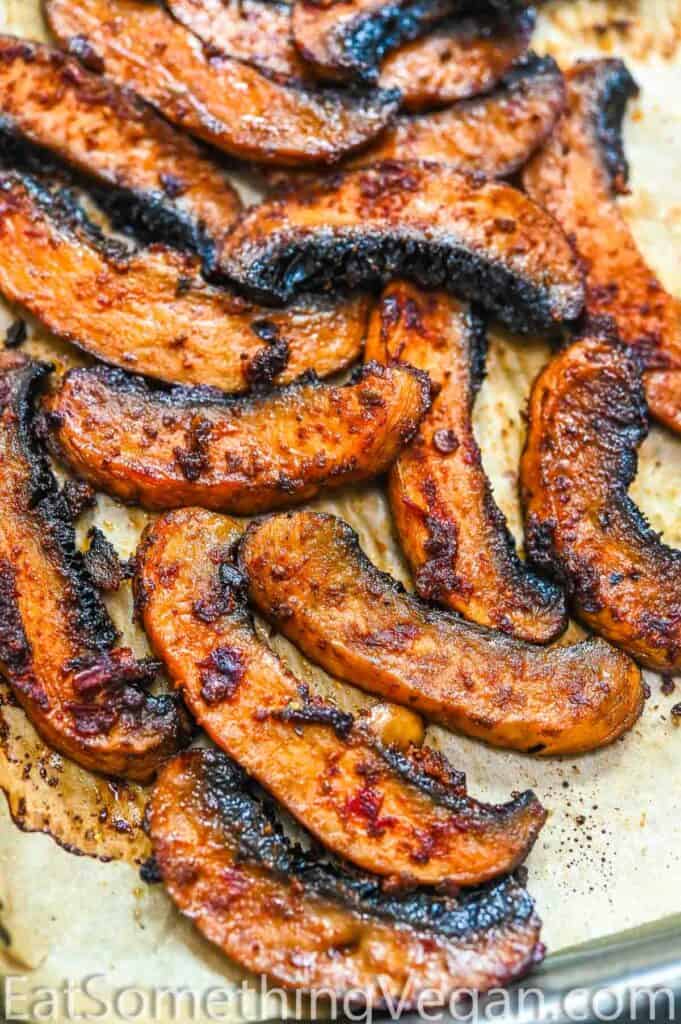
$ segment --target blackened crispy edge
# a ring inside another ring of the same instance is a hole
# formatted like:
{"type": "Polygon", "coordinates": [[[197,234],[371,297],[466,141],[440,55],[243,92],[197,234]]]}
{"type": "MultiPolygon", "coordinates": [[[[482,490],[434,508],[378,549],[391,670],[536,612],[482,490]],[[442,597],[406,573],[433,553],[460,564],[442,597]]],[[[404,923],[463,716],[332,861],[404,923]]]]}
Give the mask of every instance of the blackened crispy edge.
{"type": "Polygon", "coordinates": [[[293,880],[301,886],[306,895],[336,902],[359,914],[367,914],[454,939],[470,939],[492,928],[511,923],[524,923],[534,915],[534,902],[513,876],[464,892],[458,897],[439,895],[432,890],[421,889],[395,894],[385,892],[380,879],[348,867],[329,855],[323,861],[314,853],[292,842],[285,836],[270,807],[249,792],[249,783],[244,771],[222,753],[203,750],[199,756],[202,779],[202,796],[207,807],[216,812],[231,841],[237,843],[239,860],[265,868],[287,881],[293,880]]]}
{"type": "Polygon", "coordinates": [[[73,599],[69,609],[76,617],[74,625],[86,645],[97,651],[108,651],[117,640],[117,633],[105,607],[88,573],[83,555],[77,550],[75,532],[68,504],[63,492],[58,490],[57,484],[36,435],[33,407],[34,394],[52,369],[47,365],[26,360],[25,364],[0,375],[0,409],[10,408],[16,417],[17,442],[28,469],[29,477],[29,507],[39,526],[41,544],[59,566],[73,599]]]}
{"type": "Polygon", "coordinates": [[[622,132],[623,120],[629,100],[639,94],[639,87],[624,62],[618,58],[599,61],[595,70],[593,64],[577,65],[573,77],[580,81],[581,87],[590,89],[590,115],[598,151],[613,188],[623,187],[628,180],[629,168],[625,153],[622,132]]]}

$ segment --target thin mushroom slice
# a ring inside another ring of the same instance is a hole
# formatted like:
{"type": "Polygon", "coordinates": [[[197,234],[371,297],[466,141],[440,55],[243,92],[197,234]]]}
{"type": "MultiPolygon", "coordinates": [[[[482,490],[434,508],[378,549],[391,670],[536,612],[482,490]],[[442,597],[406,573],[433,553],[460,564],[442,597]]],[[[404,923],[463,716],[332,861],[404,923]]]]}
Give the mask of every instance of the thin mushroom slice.
{"type": "MultiPolygon", "coordinates": [[[[330,81],[358,80],[373,83],[379,80],[379,64],[392,50],[421,36],[447,16],[460,16],[470,11],[470,5],[463,0],[295,0],[292,13],[292,29],[295,43],[302,58],[311,66],[318,77],[330,81]]],[[[513,0],[490,0],[479,5],[477,13],[488,14],[492,12],[507,14],[531,5],[513,0]]]]}
{"type": "Polygon", "coordinates": [[[379,879],[305,851],[285,837],[264,804],[249,793],[244,773],[221,753],[195,749],[169,762],[153,791],[149,821],[155,861],[171,898],[202,934],[243,967],[290,989],[327,993],[329,997],[342,998],[352,991],[365,1006],[379,1007],[396,998],[404,1009],[414,1006],[420,995],[435,991],[444,1003],[460,989],[480,991],[511,982],[542,960],[541,925],[528,894],[513,877],[457,896],[444,896],[423,890],[405,895],[385,893],[379,879]]]}
{"type": "Polygon", "coordinates": [[[398,88],[402,94],[402,106],[412,112],[443,106],[488,92],[511,70],[512,65],[523,57],[527,50],[536,19],[533,11],[521,10],[504,16],[481,14],[464,18],[454,18],[437,25],[431,32],[391,53],[382,64],[378,81],[382,88],[398,88]]]}
{"type": "Polygon", "coordinates": [[[190,739],[189,722],[174,697],[151,696],[144,689],[153,679],[159,666],[150,660],[138,661],[129,648],[115,648],[116,632],[75,544],[75,534],[65,499],[36,440],[32,419],[32,395],[50,369],[17,353],[0,353],[0,669],[38,732],[55,749],[89,769],[143,781],[150,778],[162,762],[190,739]]]}
{"type": "Polygon", "coordinates": [[[578,63],[568,74],[568,108],[552,137],[524,171],[523,180],[527,192],[556,218],[573,242],[586,267],[586,308],[591,317],[607,317],[615,326],[623,342],[636,348],[644,362],[646,395],[652,414],[671,429],[681,431],[681,303],[666,291],[643,258],[616,201],[617,193],[626,190],[627,166],[622,147],[621,124],[627,100],[639,91],[622,60],[605,59],[578,63]]]}
{"type": "Polygon", "coordinates": [[[0,292],[11,301],[21,304],[56,334],[102,360],[170,383],[216,386],[227,392],[265,389],[275,383],[287,383],[313,368],[321,376],[340,370],[357,358],[363,344],[369,302],[363,297],[337,301],[305,299],[281,311],[259,307],[226,290],[209,286],[201,278],[197,261],[160,245],[131,254],[96,231],[79,206],[61,194],[55,195],[29,177],[9,172],[0,175],[0,292]]]}
{"type": "Polygon", "coordinates": [[[383,472],[413,435],[431,400],[427,377],[410,367],[387,368],[369,364],[344,387],[325,386],[313,381],[252,398],[234,399],[206,389],[153,390],[142,381],[106,367],[71,371],[47,402],[47,418],[58,453],[77,474],[111,495],[157,510],[196,504],[245,516],[298,503],[324,490],[372,478],[383,472]]]}
{"type": "Polygon", "coordinates": [[[328,702],[315,698],[256,634],[247,607],[244,581],[229,559],[241,530],[234,521],[199,509],[184,509],[161,517],[147,532],[139,552],[135,585],[141,619],[152,646],[195,717],[213,741],[241,765],[330,850],[364,869],[400,880],[402,884],[478,884],[511,870],[526,857],[546,817],[535,796],[529,791],[498,807],[479,803],[466,794],[463,777],[435,752],[421,747],[406,752],[383,745],[372,732],[328,702]]]}
{"type": "Polygon", "coordinates": [[[101,186],[100,197],[119,221],[130,223],[155,239],[195,249],[210,270],[223,237],[241,209],[241,203],[225,172],[185,135],[176,130],[132,94],[90,71],[60,51],[42,44],[0,35],[0,152],[11,155],[27,147],[31,155],[53,155],[101,186]]]}
{"type": "Polygon", "coordinates": [[[400,102],[397,91],[377,91],[361,93],[317,92],[298,85],[278,83],[242,60],[206,53],[200,40],[172,18],[161,4],[139,0],[46,0],[48,23],[62,46],[121,85],[129,86],[168,120],[232,156],[276,165],[293,166],[308,163],[331,163],[371,140],[385,127],[400,102]]]}
{"type": "Polygon", "coordinates": [[[647,417],[640,367],[635,356],[614,340],[593,335],[580,340],[554,358],[535,382],[530,401],[528,438],[521,464],[521,485],[525,513],[528,554],[537,565],[556,574],[568,588],[576,614],[591,628],[621,647],[647,667],[664,673],[681,670],[681,552],[665,546],[626,493],[636,473],[637,448],[647,433],[647,417]]]}
{"type": "Polygon", "coordinates": [[[270,199],[246,212],[232,231],[224,248],[224,270],[241,288],[265,302],[283,303],[299,292],[385,284],[393,277],[406,276],[423,287],[454,289],[479,302],[517,331],[544,329],[579,316],[583,303],[582,271],[565,235],[548,215],[522,193],[506,184],[479,181],[435,164],[389,162],[361,170],[345,172],[270,199]]]}
{"type": "Polygon", "coordinates": [[[270,516],[250,524],[239,549],[239,564],[248,581],[249,595],[255,606],[310,658],[332,674],[421,713],[437,723],[500,747],[545,755],[576,754],[606,745],[630,729],[642,711],[643,691],[640,670],[626,655],[597,638],[570,646],[545,649],[472,624],[408,595],[392,577],[379,571],[363,554],[354,531],[339,518],[305,510],[270,516]]]}
{"type": "Polygon", "coordinates": [[[472,409],[483,372],[486,340],[485,325],[467,305],[443,292],[425,293],[403,282],[395,282],[385,290],[375,311],[367,343],[366,357],[388,365],[402,361],[426,372],[436,392],[433,404],[409,447],[401,452],[389,473],[388,494],[398,536],[413,573],[417,592],[424,598],[444,604],[470,620],[531,642],[544,643],[557,638],[567,627],[565,600],[560,587],[536,575],[520,561],[504,515],[496,504],[473,431],[472,409]]]}

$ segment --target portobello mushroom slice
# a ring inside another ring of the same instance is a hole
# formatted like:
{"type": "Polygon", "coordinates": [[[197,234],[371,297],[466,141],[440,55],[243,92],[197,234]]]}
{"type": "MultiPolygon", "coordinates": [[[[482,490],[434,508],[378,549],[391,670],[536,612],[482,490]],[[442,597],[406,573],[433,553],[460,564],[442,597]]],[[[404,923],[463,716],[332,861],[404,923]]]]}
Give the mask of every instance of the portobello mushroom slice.
{"type": "Polygon", "coordinates": [[[444,1002],[459,989],[484,991],[517,978],[542,959],[541,925],[528,892],[512,877],[454,897],[422,890],[404,895],[386,893],[378,878],[319,857],[292,843],[281,831],[267,806],[250,794],[243,771],[221,753],[195,749],[168,762],[154,789],[150,809],[150,827],[155,859],[168,892],[180,911],[192,920],[202,934],[243,967],[288,988],[320,992],[339,999],[353,990],[364,1005],[376,1007],[398,998],[405,1009],[414,1006],[420,994],[435,990],[444,1002]]]}
{"type": "Polygon", "coordinates": [[[66,501],[36,440],[32,415],[33,394],[51,368],[15,352],[0,352],[0,669],[38,732],[55,749],[89,769],[142,781],[149,779],[164,760],[190,740],[189,722],[174,697],[149,695],[145,690],[160,667],[149,658],[138,662],[130,648],[115,648],[116,632],[75,544],[75,533],[66,501]]]}
{"type": "Polygon", "coordinates": [[[550,134],[565,105],[566,92],[562,73],[553,59],[530,55],[527,60],[517,65],[490,94],[462,101],[436,113],[400,117],[375,143],[348,162],[350,166],[357,167],[389,160],[420,160],[443,164],[455,170],[479,173],[491,178],[509,176],[522,167],[550,134]]]}
{"type": "Polygon", "coordinates": [[[102,235],[86,218],[81,208],[62,194],[51,193],[29,177],[10,173],[0,174],[0,292],[10,301],[20,303],[55,333],[102,360],[170,383],[211,385],[232,393],[291,381],[313,367],[321,377],[354,362],[362,349],[368,313],[368,300],[362,296],[334,302],[312,297],[280,311],[259,307],[226,290],[209,286],[202,280],[196,260],[160,245],[131,254],[102,235]]]}
{"type": "Polygon", "coordinates": [[[568,74],[568,108],[551,139],[526,168],[522,179],[529,194],[555,217],[572,240],[586,267],[586,309],[590,315],[610,318],[623,342],[638,349],[644,362],[646,395],[652,414],[673,430],[681,431],[681,304],[666,292],[642,256],[615,199],[625,188],[628,167],[622,150],[621,123],[627,101],[638,89],[622,60],[608,59],[579,63],[568,74]]]}
{"type": "Polygon", "coordinates": [[[239,564],[248,581],[249,595],[255,606],[312,660],[336,676],[421,713],[433,721],[496,746],[545,755],[576,754],[606,745],[632,727],[642,709],[643,691],[640,670],[626,655],[594,637],[571,646],[540,648],[466,622],[410,596],[392,577],[379,571],[362,552],[355,532],[339,518],[303,510],[270,516],[250,524],[239,549],[239,564]]]}
{"type": "Polygon", "coordinates": [[[199,509],[184,509],[161,517],[149,529],[139,551],[136,590],[141,619],[152,646],[196,718],[213,741],[241,765],[331,851],[363,868],[397,880],[402,885],[449,883],[471,886],[508,872],[526,857],[545,819],[544,810],[530,791],[499,807],[479,803],[466,795],[464,778],[431,749],[418,747],[406,752],[382,745],[374,733],[328,702],[315,698],[256,634],[246,604],[245,582],[229,559],[241,530],[234,521],[199,509]]]}
{"type": "Polygon", "coordinates": [[[70,371],[57,391],[47,399],[48,418],[57,452],[77,474],[110,495],[156,510],[194,505],[246,515],[297,504],[325,490],[372,478],[383,472],[413,435],[430,403],[428,377],[409,367],[386,368],[368,363],[346,387],[324,386],[313,380],[265,395],[235,400],[208,389],[153,390],[141,379],[107,367],[70,371]]]}
{"type": "Polygon", "coordinates": [[[583,303],[582,271],[566,237],[551,218],[519,191],[505,184],[479,181],[438,165],[390,162],[361,170],[349,171],[267,200],[244,214],[232,231],[224,249],[224,271],[243,289],[265,302],[284,303],[301,291],[322,291],[343,286],[379,286],[398,276],[406,276],[423,287],[452,289],[480,302],[516,331],[541,330],[579,316],[583,303]]]}
{"type": "Polygon", "coordinates": [[[308,163],[331,163],[375,137],[385,127],[400,102],[398,92],[376,91],[361,93],[315,92],[296,85],[277,83],[240,59],[206,53],[199,40],[171,17],[162,5],[144,0],[47,0],[46,8],[49,25],[64,48],[120,84],[131,88],[173,123],[231,155],[268,164],[297,166],[308,163]]]}
{"type": "MultiPolygon", "coordinates": [[[[472,8],[466,0],[294,0],[292,16],[292,29],[295,43],[302,58],[311,65],[318,77],[330,81],[360,80],[366,83],[375,83],[379,78],[379,63],[394,49],[421,36],[444,18],[463,15],[472,8]]],[[[489,0],[477,6],[476,14],[491,13],[506,14],[531,5],[513,0],[489,0]]]]}
{"type": "Polygon", "coordinates": [[[638,447],[647,432],[646,406],[638,359],[615,340],[593,335],[579,340],[552,360],[535,383],[529,404],[529,433],[521,464],[521,484],[525,513],[528,554],[539,567],[552,572],[567,586],[575,612],[588,626],[633,655],[643,666],[666,673],[681,670],[681,552],[665,546],[626,493],[636,473],[638,447]]]}
{"type": "Polygon", "coordinates": [[[473,431],[472,410],[483,373],[486,341],[485,325],[467,305],[443,292],[423,292],[405,282],[396,282],[386,288],[375,311],[367,343],[366,357],[387,365],[402,361],[428,373],[436,396],[411,445],[402,451],[390,470],[388,488],[391,509],[400,542],[412,570],[417,592],[424,598],[444,604],[469,619],[529,642],[544,643],[557,638],[567,627],[565,600],[560,588],[536,575],[520,561],[504,515],[496,504],[473,431]]]}
{"type": "Polygon", "coordinates": [[[197,145],[158,116],[131,93],[89,71],[62,52],[46,45],[0,35],[0,152],[14,152],[25,147],[53,155],[107,188],[101,194],[112,213],[159,240],[193,248],[202,256],[208,269],[214,264],[222,238],[242,208],[239,197],[223,171],[197,145]]]}
{"type": "Polygon", "coordinates": [[[522,10],[502,16],[479,13],[472,17],[450,19],[437,25],[430,33],[401,47],[390,54],[382,64],[378,82],[382,88],[397,88],[402,92],[402,106],[413,112],[441,106],[488,92],[511,70],[512,65],[526,53],[536,20],[533,10],[522,10]]]}

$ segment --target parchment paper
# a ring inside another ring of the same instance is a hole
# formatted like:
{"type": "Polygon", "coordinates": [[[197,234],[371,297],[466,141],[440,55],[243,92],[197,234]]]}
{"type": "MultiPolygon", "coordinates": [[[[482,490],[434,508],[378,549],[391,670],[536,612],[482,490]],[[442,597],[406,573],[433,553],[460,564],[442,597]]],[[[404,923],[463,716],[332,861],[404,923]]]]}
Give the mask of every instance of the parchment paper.
{"type": "MultiPolygon", "coordinates": [[[[135,986],[148,995],[157,986],[236,987],[244,976],[178,916],[161,888],[140,882],[138,864],[148,851],[139,826],[145,797],[139,789],[118,790],[45,750],[17,708],[0,705],[0,784],[13,792],[13,812],[27,827],[49,829],[61,843],[123,859],[105,863],[61,849],[50,836],[19,831],[0,799],[0,974],[24,975],[24,988],[55,985],[92,974],[106,975],[93,988],[109,994],[121,986],[135,986]]],[[[637,925],[681,909],[681,794],[675,771],[681,764],[681,737],[669,712],[681,693],[662,695],[658,677],[647,675],[652,692],[642,719],[628,736],[605,751],[577,759],[541,761],[493,750],[433,727],[427,737],[467,773],[472,794],[504,800],[512,789],[534,788],[551,814],[529,862],[529,885],[545,923],[544,936],[550,951],[637,925]]],[[[631,107],[626,126],[626,146],[632,167],[631,194],[621,201],[641,248],[668,288],[681,297],[681,0],[567,0],[547,7],[535,43],[568,65],[577,56],[616,54],[626,57],[643,90],[631,107]]],[[[541,340],[517,340],[493,331],[486,380],[476,407],[476,428],[497,498],[518,538],[522,539],[516,489],[518,457],[524,440],[522,413],[531,381],[548,355],[541,340]]],[[[681,441],[654,427],[643,447],[633,495],[669,544],[681,545],[681,441]]],[[[409,583],[381,491],[371,486],[318,504],[353,523],[371,559],[409,583]]],[[[146,516],[103,499],[84,525],[97,521],[125,557],[132,552],[146,516]]],[[[0,0],[0,24],[4,30],[34,38],[47,38],[37,0],[0,0]]],[[[272,642],[315,687],[330,692],[346,707],[356,707],[368,699],[309,665],[280,637],[272,642]]],[[[280,1015],[280,1004],[264,1006],[254,990],[251,998],[233,1002],[225,1020],[280,1015]]],[[[110,604],[117,622],[140,653],[145,650],[144,637],[131,626],[129,593],[126,589],[110,604]]],[[[29,348],[69,365],[76,355],[34,327],[29,348]]],[[[0,331],[17,312],[0,307],[0,331]]],[[[50,1021],[67,1020],[64,1008],[54,1006],[50,1021]]],[[[122,1019],[114,1013],[99,1016],[102,1021],[122,1019]]],[[[171,1017],[158,1005],[156,1020],[171,1017]]],[[[94,1008],[75,999],[75,1009],[94,1008]]]]}

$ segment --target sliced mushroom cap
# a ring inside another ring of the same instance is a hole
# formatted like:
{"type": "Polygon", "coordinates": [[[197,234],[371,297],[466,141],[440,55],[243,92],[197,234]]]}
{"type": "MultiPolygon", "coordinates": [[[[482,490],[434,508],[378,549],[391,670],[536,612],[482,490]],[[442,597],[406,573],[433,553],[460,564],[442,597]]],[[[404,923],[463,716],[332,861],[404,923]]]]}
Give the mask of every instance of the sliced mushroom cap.
{"type": "Polygon", "coordinates": [[[628,657],[597,638],[566,647],[540,648],[466,622],[406,594],[393,578],[379,571],[361,551],[356,534],[340,519],[303,510],[264,518],[250,525],[240,546],[239,557],[254,605],[311,659],[336,676],[417,711],[440,724],[497,746],[546,755],[573,754],[598,748],[614,740],[632,726],[641,712],[644,697],[640,670],[628,657]]]}
{"type": "Polygon", "coordinates": [[[195,504],[244,515],[289,506],[311,498],[323,490],[369,479],[382,474],[414,433],[430,402],[428,378],[409,367],[391,369],[369,364],[344,387],[325,386],[317,382],[301,384],[253,398],[232,399],[210,389],[151,389],[144,381],[104,367],[71,371],[47,402],[48,421],[56,451],[74,471],[100,489],[119,498],[156,510],[195,504]]]}
{"type": "Polygon", "coordinates": [[[172,18],[162,5],[138,0],[47,0],[46,10],[50,26],[62,46],[121,85],[130,87],[174,124],[235,157],[288,167],[308,163],[332,163],[371,140],[385,127],[400,103],[397,91],[377,91],[361,93],[318,92],[296,85],[278,83],[239,59],[207,55],[199,39],[172,18]]]}
{"type": "Polygon", "coordinates": [[[243,773],[221,753],[195,749],[169,763],[155,787],[150,808],[150,824],[155,860],[167,889],[180,911],[191,919],[202,934],[243,967],[292,989],[319,992],[338,998],[354,993],[354,1001],[377,1008],[396,998],[405,1009],[415,1005],[419,995],[434,992],[443,1003],[460,989],[480,991],[512,981],[541,960],[540,923],[528,894],[512,877],[454,898],[423,890],[405,895],[384,893],[379,879],[324,860],[292,844],[282,833],[264,806],[249,793],[243,773]]]}
{"type": "Polygon", "coordinates": [[[466,794],[463,777],[428,747],[405,751],[382,745],[375,734],[329,703],[314,697],[256,634],[246,606],[245,582],[230,560],[240,529],[232,520],[197,509],[187,509],[162,516],[149,530],[139,552],[136,588],[140,615],[151,644],[198,721],[214,741],[260,783],[329,849],[363,868],[413,884],[476,884],[509,871],[526,857],[544,821],[545,811],[529,791],[498,807],[479,803],[466,794]]]}
{"type": "Polygon", "coordinates": [[[443,292],[424,292],[402,281],[388,285],[374,311],[365,357],[389,365],[402,362],[427,372],[435,391],[433,404],[408,448],[401,452],[391,469],[388,482],[390,504],[398,536],[413,573],[417,592],[424,598],[446,605],[470,620],[527,641],[544,643],[557,638],[568,626],[564,596],[559,587],[534,573],[520,560],[505,518],[496,503],[473,430],[473,406],[484,368],[486,340],[485,325],[469,306],[443,292]]]}
{"type": "Polygon", "coordinates": [[[301,300],[281,311],[255,305],[227,290],[207,285],[201,278],[197,260],[160,246],[131,254],[100,233],[86,217],[81,207],[60,194],[54,195],[30,177],[8,172],[0,174],[0,291],[8,300],[22,304],[54,333],[104,361],[167,382],[218,387],[227,392],[266,389],[276,383],[286,383],[313,369],[322,377],[342,369],[359,356],[366,331],[368,300],[361,296],[339,301],[315,298],[301,300]]]}
{"type": "Polygon", "coordinates": [[[67,504],[37,443],[32,420],[33,393],[50,368],[8,351],[0,355],[0,669],[37,730],[54,749],[90,769],[144,781],[150,778],[165,759],[189,741],[190,724],[174,697],[152,696],[145,691],[160,667],[149,659],[139,662],[129,648],[115,648],[117,634],[75,544],[75,535],[67,504]]]}
{"type": "Polygon", "coordinates": [[[231,232],[224,251],[224,270],[240,287],[264,301],[282,304],[301,291],[326,291],[340,287],[377,286],[403,275],[426,288],[445,287],[478,301],[516,330],[544,329],[579,316],[583,303],[582,271],[568,241],[554,221],[522,193],[506,184],[478,181],[439,165],[390,162],[373,167],[343,173],[265,201],[245,214],[231,232]]]}
{"type": "Polygon", "coordinates": [[[536,565],[554,573],[568,588],[576,614],[590,627],[631,654],[646,667],[665,672],[681,670],[681,552],[665,546],[626,493],[636,473],[638,447],[647,432],[646,407],[638,358],[615,340],[593,335],[583,338],[556,356],[540,375],[533,388],[529,409],[529,432],[521,466],[521,486],[526,519],[527,552],[536,565]]]}
{"type": "Polygon", "coordinates": [[[586,311],[593,317],[604,317],[615,326],[623,342],[636,348],[644,362],[646,393],[651,413],[671,429],[681,432],[681,304],[665,290],[644,259],[616,201],[616,195],[626,187],[627,166],[622,147],[621,124],[627,100],[637,93],[637,86],[622,61],[613,59],[580,62],[568,74],[568,108],[552,137],[524,171],[523,180],[528,193],[557,219],[573,242],[586,267],[586,311]]]}

